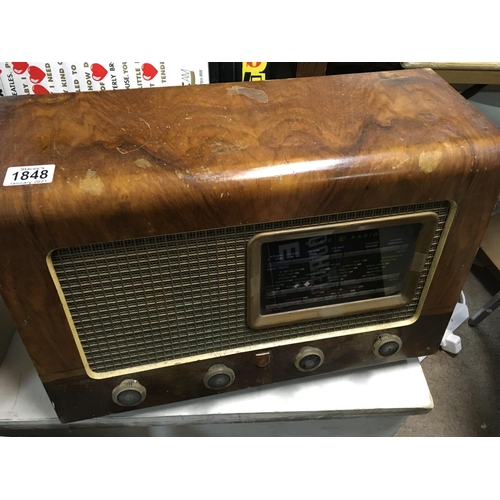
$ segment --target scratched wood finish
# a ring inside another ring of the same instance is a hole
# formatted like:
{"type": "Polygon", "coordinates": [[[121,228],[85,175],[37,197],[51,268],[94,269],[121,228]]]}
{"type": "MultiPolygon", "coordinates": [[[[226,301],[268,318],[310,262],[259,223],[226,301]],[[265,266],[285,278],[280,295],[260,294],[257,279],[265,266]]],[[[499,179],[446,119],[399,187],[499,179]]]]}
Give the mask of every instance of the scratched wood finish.
{"type": "MultiPolygon", "coordinates": [[[[484,232],[500,189],[500,137],[499,130],[430,69],[203,86],[3,98],[0,102],[0,163],[2,179],[8,166],[56,164],[54,180],[51,184],[0,188],[0,290],[59,415],[66,421],[120,411],[106,395],[118,379],[92,380],[86,376],[46,263],[46,256],[53,248],[212,228],[451,199],[458,204],[455,219],[418,322],[397,331],[404,340],[403,357],[435,352],[484,232]]],[[[148,394],[144,406],[207,395],[199,380],[209,360],[147,372],[148,394]],[[170,386],[168,398],[160,388],[170,386]]],[[[322,347],[344,355],[326,363],[321,372],[382,363],[371,351],[375,332],[332,338],[322,347]]],[[[230,357],[240,374],[232,389],[301,377],[301,373],[276,361],[258,371],[248,352],[230,357]]],[[[275,347],[273,360],[285,359],[301,345],[275,347]]]]}

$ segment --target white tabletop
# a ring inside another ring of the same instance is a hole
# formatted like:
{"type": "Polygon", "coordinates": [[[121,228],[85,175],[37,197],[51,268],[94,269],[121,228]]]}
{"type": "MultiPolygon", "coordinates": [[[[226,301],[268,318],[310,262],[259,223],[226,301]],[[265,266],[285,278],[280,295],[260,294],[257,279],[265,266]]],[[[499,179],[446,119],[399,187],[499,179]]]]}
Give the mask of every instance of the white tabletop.
{"type": "MultiPolygon", "coordinates": [[[[432,409],[433,401],[418,359],[410,360],[374,367],[327,375],[224,394],[142,410],[137,410],[111,416],[98,418],[70,424],[77,427],[106,427],[225,423],[304,420],[371,415],[424,413],[432,409]]],[[[16,333],[0,369],[0,427],[30,427],[35,428],[61,426],[54,410],[20,338],[16,333]]]]}

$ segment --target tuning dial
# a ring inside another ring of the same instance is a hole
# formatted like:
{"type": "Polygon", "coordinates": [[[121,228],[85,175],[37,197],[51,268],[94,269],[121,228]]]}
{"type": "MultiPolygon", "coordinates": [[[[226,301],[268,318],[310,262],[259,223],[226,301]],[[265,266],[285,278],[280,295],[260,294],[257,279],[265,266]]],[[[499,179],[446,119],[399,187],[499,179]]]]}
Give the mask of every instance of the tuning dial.
{"type": "Polygon", "coordinates": [[[402,342],[399,336],[391,334],[381,334],[378,338],[374,344],[373,349],[375,355],[381,358],[386,358],[391,356],[397,353],[401,348],[402,342]]]}
{"type": "Polygon", "coordinates": [[[223,364],[216,364],[209,368],[209,369],[205,375],[203,381],[205,386],[210,389],[217,390],[223,389],[229,386],[234,382],[235,376],[234,371],[223,364]]]}
{"type": "Polygon", "coordinates": [[[112,390],[112,398],[115,403],[121,406],[135,406],[142,402],[146,396],[146,389],[137,380],[128,379],[123,381],[116,387],[112,390]]]}
{"type": "Polygon", "coordinates": [[[297,355],[295,359],[295,365],[297,369],[303,372],[308,372],[312,371],[316,369],[323,364],[324,358],[324,354],[320,349],[308,346],[301,349],[297,355]]]}

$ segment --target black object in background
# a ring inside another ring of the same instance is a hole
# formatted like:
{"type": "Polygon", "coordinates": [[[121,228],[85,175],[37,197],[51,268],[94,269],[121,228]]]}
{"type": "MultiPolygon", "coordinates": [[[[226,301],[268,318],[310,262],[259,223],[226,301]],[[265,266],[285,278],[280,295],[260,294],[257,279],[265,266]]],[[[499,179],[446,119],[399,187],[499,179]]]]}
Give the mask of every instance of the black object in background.
{"type": "Polygon", "coordinates": [[[296,77],[297,63],[293,62],[252,62],[248,63],[236,62],[211,62],[209,66],[210,83],[233,82],[247,81],[258,80],[256,81],[289,78],[296,77]]]}
{"type": "MultiPolygon", "coordinates": [[[[238,62],[210,62],[209,67],[210,83],[233,82],[259,80],[257,81],[288,78],[293,78],[297,76],[298,62],[252,62],[248,63],[238,62]]],[[[328,62],[324,74],[328,75],[371,72],[380,71],[400,70],[403,69],[399,62],[328,62]]],[[[301,76],[313,76],[311,75],[298,75],[301,76]]]]}

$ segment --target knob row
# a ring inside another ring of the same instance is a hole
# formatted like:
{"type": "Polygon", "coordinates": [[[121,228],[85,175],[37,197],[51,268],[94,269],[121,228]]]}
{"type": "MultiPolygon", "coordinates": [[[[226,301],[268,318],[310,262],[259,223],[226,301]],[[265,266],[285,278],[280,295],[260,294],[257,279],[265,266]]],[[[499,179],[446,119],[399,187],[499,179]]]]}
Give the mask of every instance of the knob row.
{"type": "MultiPolygon", "coordinates": [[[[121,406],[135,406],[141,403],[146,397],[146,389],[136,380],[127,379],[123,381],[116,387],[112,390],[112,400],[117,404],[121,406]]],[[[235,374],[232,369],[223,364],[215,364],[209,368],[204,377],[203,382],[206,387],[213,390],[220,390],[228,387],[235,381],[235,374]]],[[[302,372],[310,372],[315,370],[323,364],[325,358],[323,352],[319,348],[307,346],[302,348],[295,357],[294,363],[296,368],[302,372]]],[[[382,358],[386,358],[398,353],[403,343],[397,335],[387,334],[382,334],[377,339],[373,346],[373,350],[376,356],[382,358]]]]}

